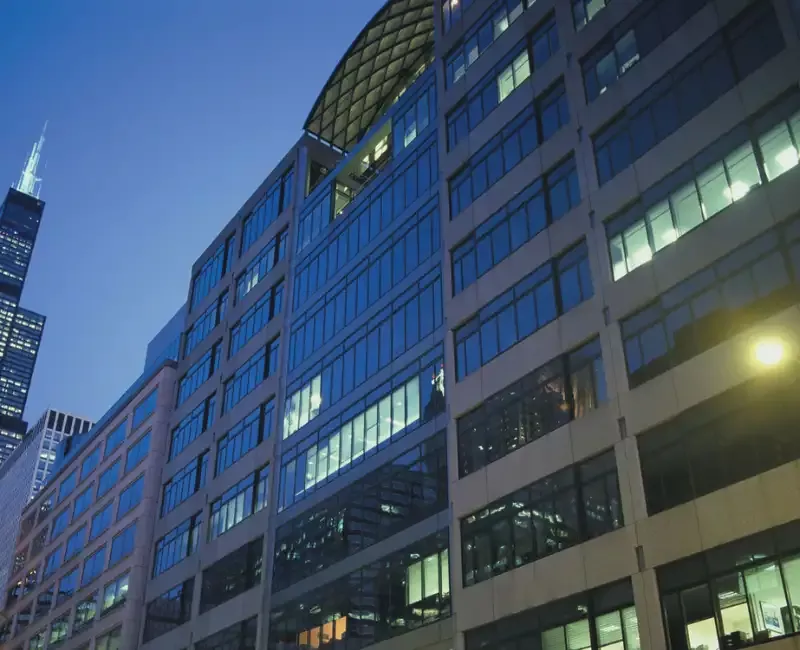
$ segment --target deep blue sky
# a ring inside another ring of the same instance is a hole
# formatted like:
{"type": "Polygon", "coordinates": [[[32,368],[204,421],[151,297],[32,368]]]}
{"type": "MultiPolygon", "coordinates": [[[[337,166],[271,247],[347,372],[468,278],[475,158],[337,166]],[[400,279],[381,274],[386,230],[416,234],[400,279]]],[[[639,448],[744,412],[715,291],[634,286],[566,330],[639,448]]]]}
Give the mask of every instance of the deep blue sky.
{"type": "Polygon", "coordinates": [[[351,41],[384,0],[121,0],[6,0],[0,3],[0,187],[13,184],[45,120],[49,118],[42,197],[47,205],[21,304],[46,315],[48,320],[25,416],[31,421],[49,406],[98,419],[140,373],[146,345],[186,298],[191,264],[296,140],[320,88],[351,41]]]}

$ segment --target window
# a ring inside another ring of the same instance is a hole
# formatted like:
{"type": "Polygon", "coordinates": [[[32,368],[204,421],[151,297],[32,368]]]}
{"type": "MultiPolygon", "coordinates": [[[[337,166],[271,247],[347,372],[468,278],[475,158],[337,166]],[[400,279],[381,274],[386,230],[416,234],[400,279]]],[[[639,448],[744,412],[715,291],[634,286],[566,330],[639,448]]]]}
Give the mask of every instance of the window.
{"type": "Polygon", "coordinates": [[[72,522],[76,521],[91,505],[93,501],[94,483],[92,483],[77,496],[74,503],[74,507],[72,515],[72,522]]]}
{"type": "Polygon", "coordinates": [[[81,482],[88,477],[91,472],[96,468],[100,461],[101,457],[101,449],[99,445],[89,453],[90,454],[85,457],[81,465],[80,478],[81,482]]]}
{"type": "Polygon", "coordinates": [[[76,631],[81,629],[93,622],[97,614],[97,602],[98,594],[95,592],[80,602],[76,606],[74,624],[74,630],[76,631]]]}
{"type": "Polygon", "coordinates": [[[770,470],[800,457],[800,446],[793,432],[800,411],[788,388],[776,382],[757,379],[699,404],[666,423],[637,437],[648,514],[652,515],[770,470]],[[759,407],[767,398],[772,406],[769,410],[759,407]]]}
{"type": "MultiPolygon", "coordinates": [[[[45,644],[45,630],[44,629],[30,637],[28,643],[28,650],[44,650],[45,644]]],[[[17,624],[19,628],[19,614],[17,624]]]]}
{"type": "Polygon", "coordinates": [[[437,201],[419,211],[416,218],[410,219],[410,226],[392,236],[391,240],[379,246],[369,257],[369,265],[361,264],[327,292],[325,296],[293,322],[289,342],[289,369],[293,370],[339,334],[341,330],[388,294],[438,251],[440,246],[440,221],[437,201]]]}
{"type": "Polygon", "coordinates": [[[269,482],[269,467],[266,466],[249,475],[224,493],[216,501],[211,502],[209,528],[209,540],[213,540],[229,530],[234,526],[250,516],[258,512],[267,505],[269,482]]]}
{"type": "Polygon", "coordinates": [[[43,575],[45,578],[53,574],[61,565],[64,547],[60,545],[45,558],[45,565],[43,575]]]}
{"type": "Polygon", "coordinates": [[[120,494],[117,512],[117,520],[119,520],[138,505],[142,499],[144,486],[144,473],[127,486],[120,494]]]}
{"type": "Polygon", "coordinates": [[[442,0],[442,17],[443,33],[447,33],[460,22],[463,16],[464,12],[472,6],[474,0],[442,0]]]}
{"type": "Polygon", "coordinates": [[[37,518],[37,524],[42,523],[47,517],[52,510],[55,502],[55,491],[47,495],[40,503],[37,518]]]}
{"type": "Polygon", "coordinates": [[[465,650],[477,650],[488,647],[535,647],[544,650],[601,650],[640,650],[641,646],[638,622],[634,605],[632,582],[628,579],[614,583],[506,617],[484,626],[473,629],[465,633],[465,650]]]}
{"type": "Polygon", "coordinates": [[[195,579],[191,578],[157,597],[146,605],[143,638],[144,644],[182,625],[190,620],[191,616],[194,583],[195,579]]]}
{"type": "Polygon", "coordinates": [[[406,106],[404,110],[396,114],[393,119],[393,148],[392,155],[396,157],[406,148],[410,147],[421,135],[430,124],[434,124],[437,118],[436,107],[436,94],[435,85],[431,85],[422,91],[414,101],[406,106]]]}
{"type": "Polygon", "coordinates": [[[342,350],[336,357],[332,354],[326,358],[324,367],[312,369],[288,386],[284,412],[283,438],[293,434],[328,408],[428,336],[443,323],[440,269],[435,268],[394,301],[390,311],[389,306],[382,312],[383,320],[366,324],[350,337],[346,343],[337,349],[342,350]]]}
{"type": "Polygon", "coordinates": [[[35,588],[38,583],[38,573],[36,568],[29,570],[25,577],[23,588],[23,596],[28,594],[32,592],[35,588]]]}
{"type": "Polygon", "coordinates": [[[572,9],[574,24],[576,31],[580,31],[607,5],[609,0],[572,0],[572,9]]]}
{"type": "Polygon", "coordinates": [[[670,650],[685,650],[702,642],[710,648],[719,649],[731,640],[747,646],[764,643],[800,631],[800,622],[795,605],[800,585],[800,557],[797,544],[798,525],[796,521],[657,568],[658,582],[670,650]]]}
{"type": "Polygon", "coordinates": [[[533,5],[535,0],[502,0],[493,6],[477,24],[469,29],[463,39],[445,58],[446,83],[449,86],[461,79],[467,70],[489,47],[495,41],[522,15],[523,11],[533,5]]]}
{"type": "Polygon", "coordinates": [[[173,510],[205,485],[208,461],[208,451],[206,450],[191,461],[174,475],[164,484],[163,489],[161,513],[162,517],[173,510]]]}
{"type": "Polygon", "coordinates": [[[224,318],[226,313],[228,301],[228,291],[223,291],[214,303],[206,309],[204,313],[199,316],[187,331],[185,336],[183,357],[186,357],[203,342],[224,318]]]}
{"type": "Polygon", "coordinates": [[[217,447],[215,475],[218,475],[237,461],[243,456],[261,443],[264,439],[268,438],[271,432],[274,407],[274,403],[271,399],[267,404],[259,407],[236,424],[218,440],[217,447]]]}
{"type": "Polygon", "coordinates": [[[233,356],[244,346],[276,316],[281,313],[283,300],[284,288],[283,281],[269,289],[256,303],[251,306],[231,328],[229,347],[229,358],[233,356]]]}
{"type": "MultiPolygon", "coordinates": [[[[445,432],[441,431],[338,492],[313,508],[279,527],[276,533],[273,580],[272,585],[273,593],[282,590],[343,560],[349,556],[397,533],[448,507],[448,487],[446,457],[445,432]]],[[[287,491],[282,470],[281,495],[287,491]]]]}
{"type": "Polygon", "coordinates": [[[456,353],[456,376],[458,382],[488,363],[516,343],[524,339],[576,306],[592,297],[593,291],[586,243],[584,239],[579,244],[553,260],[546,263],[488,304],[465,323],[454,330],[456,353]]]}
{"type": "Polygon", "coordinates": [[[257,615],[246,620],[238,622],[195,643],[195,650],[255,650],[256,646],[257,626],[257,615]]]}
{"type": "Polygon", "coordinates": [[[105,442],[104,458],[109,457],[124,441],[126,436],[127,420],[126,419],[107,435],[105,442]]]}
{"type": "MultiPolygon", "coordinates": [[[[688,121],[700,113],[714,101],[782,50],[785,45],[772,5],[768,3],[758,3],[749,6],[712,38],[672,69],[670,73],[633,102],[610,124],[593,137],[599,184],[602,186],[688,121]],[[768,46],[749,48],[752,44],[748,38],[768,46]]],[[[667,2],[664,9],[672,15],[673,7],[667,2]]]]}
{"type": "Polygon", "coordinates": [[[469,586],[577,544],[620,528],[623,524],[616,465],[614,451],[610,452],[559,471],[497,501],[461,520],[461,537],[463,580],[464,586],[469,586]]]}
{"type": "Polygon", "coordinates": [[[294,449],[283,451],[280,482],[279,511],[309,495],[317,485],[340,476],[354,467],[357,463],[400,438],[423,422],[429,421],[445,410],[443,362],[441,356],[443,351],[440,344],[371,393],[369,403],[365,400],[351,407],[350,412],[356,411],[352,418],[342,422],[338,428],[332,423],[321,432],[316,432],[306,438],[294,449]]]}
{"type": "Polygon", "coordinates": [[[105,556],[106,546],[104,545],[83,561],[83,571],[80,586],[83,587],[89,584],[103,572],[105,564],[105,556]]]}
{"type": "Polygon", "coordinates": [[[148,431],[136,442],[129,448],[126,456],[125,473],[127,473],[136,466],[148,455],[151,435],[151,431],[148,431]]]}
{"type": "Polygon", "coordinates": [[[199,541],[199,534],[201,526],[201,513],[197,513],[177,526],[156,542],[153,574],[154,578],[195,552],[199,541]]]}
{"type": "Polygon", "coordinates": [[[193,364],[179,382],[177,403],[176,406],[180,406],[204,384],[209,379],[213,376],[219,366],[221,359],[221,340],[217,340],[199,360],[193,364]]]}
{"type": "Polygon", "coordinates": [[[260,237],[264,232],[292,202],[293,180],[294,172],[293,168],[289,168],[273,183],[248,216],[243,220],[241,254],[245,253],[260,237]]]}
{"type": "Polygon", "coordinates": [[[67,540],[65,548],[65,555],[64,560],[67,561],[79,553],[84,548],[84,544],[86,533],[86,525],[84,525],[71,534],[67,540]]]}
{"type": "Polygon", "coordinates": [[[45,616],[50,612],[53,602],[54,590],[52,586],[37,595],[33,612],[33,621],[37,620],[45,616]]]}
{"type": "Polygon", "coordinates": [[[20,571],[24,566],[27,560],[27,548],[22,549],[22,550],[15,553],[14,558],[13,564],[10,575],[13,575],[20,571]]]}
{"type": "Polygon", "coordinates": [[[112,541],[109,562],[109,567],[113,566],[126,557],[132,554],[135,546],[136,526],[136,521],[121,532],[114,536],[112,541]]]}
{"type": "Polygon", "coordinates": [[[75,489],[77,482],[77,471],[74,471],[62,481],[59,487],[58,496],[58,503],[60,503],[70,495],[75,489]]]}
{"type": "Polygon", "coordinates": [[[74,593],[78,587],[79,571],[80,571],[79,567],[75,567],[73,570],[63,576],[59,582],[56,600],[56,605],[59,605],[69,599],[74,593]]]}
{"type": "Polygon", "coordinates": [[[134,409],[132,423],[132,429],[135,430],[155,411],[157,403],[158,393],[158,389],[156,388],[147,395],[134,409]]]}
{"type": "Polygon", "coordinates": [[[106,470],[101,474],[98,481],[97,498],[98,500],[107,493],[110,489],[116,485],[119,479],[121,460],[117,460],[106,470]]]}
{"type": "Polygon", "coordinates": [[[225,556],[203,571],[200,605],[199,610],[201,614],[239,595],[259,584],[261,580],[262,572],[263,537],[259,537],[225,556]]]}
{"type": "Polygon", "coordinates": [[[48,541],[47,531],[46,527],[34,536],[31,546],[30,558],[33,559],[41,553],[48,541]]]}
{"type": "Polygon", "coordinates": [[[252,291],[285,256],[288,237],[288,229],[283,229],[265,246],[238,277],[236,283],[236,297],[237,303],[252,291]]]}
{"type": "MultiPolygon", "coordinates": [[[[365,188],[348,207],[348,211],[339,215],[326,240],[320,243],[316,254],[308,258],[310,275],[317,270],[324,273],[326,269],[322,265],[327,265],[327,276],[329,277],[366,247],[380,233],[386,231],[394,220],[402,215],[404,210],[434,187],[438,179],[438,161],[435,138],[431,136],[390,172],[383,173],[368,192],[365,188]],[[314,269],[314,258],[318,267],[314,269]]],[[[323,196],[321,203],[312,206],[300,218],[298,225],[298,252],[312,242],[332,218],[329,197],[323,196]]],[[[302,273],[298,272],[301,281],[294,298],[296,305],[301,304],[296,300],[306,292],[302,273]]],[[[315,278],[307,276],[310,282],[315,278]]]]}
{"type": "MultiPolygon", "coordinates": [[[[376,181],[373,189],[363,191],[351,211],[345,216],[338,219],[329,236],[298,264],[293,285],[293,304],[295,310],[300,310],[324,284],[365,249],[391,228],[394,221],[402,215],[406,207],[438,184],[438,157],[436,139],[432,137],[408,155],[400,168],[391,173],[387,172],[376,181]],[[410,191],[414,190],[413,196],[406,197],[406,177],[410,191]]],[[[434,203],[426,205],[417,214],[428,213],[438,205],[438,198],[434,203]]],[[[403,219],[412,225],[415,219],[406,214],[403,219]]]]}
{"type": "Polygon", "coordinates": [[[420,607],[426,607],[429,601],[435,606],[440,598],[450,594],[449,568],[449,551],[445,549],[420,559],[416,562],[409,564],[406,570],[406,605],[416,605],[420,607]]]}
{"type": "Polygon", "coordinates": [[[228,411],[254,390],[268,377],[272,375],[277,371],[279,360],[279,338],[275,338],[264,348],[257,352],[240,367],[231,378],[225,382],[224,393],[223,413],[228,411]]]}
{"type": "Polygon", "coordinates": [[[122,644],[121,640],[122,632],[122,627],[120,626],[108,633],[96,638],[94,648],[94,650],[120,650],[122,644]]]}
{"type": "Polygon", "coordinates": [[[50,541],[55,539],[68,527],[70,520],[70,513],[69,508],[66,508],[57,515],[53,521],[50,533],[50,541]]]}
{"type": "Polygon", "coordinates": [[[782,121],[758,138],[758,147],[764,161],[766,178],[771,181],[798,165],[798,153],[800,145],[800,110],[791,116],[788,120],[782,121]]]}
{"type": "MultiPolygon", "coordinates": [[[[448,138],[448,148],[452,150],[518,87],[530,77],[533,67],[526,41],[513,50],[499,62],[491,72],[474,87],[457,107],[448,113],[446,119],[448,138]]],[[[542,142],[550,138],[555,131],[553,127],[552,116],[543,114],[538,108],[536,114],[540,123],[538,142],[542,142]]],[[[562,111],[560,127],[569,122],[566,94],[562,79],[549,93],[559,98],[562,111]]],[[[533,35],[534,42],[548,43],[547,36],[555,27],[555,20],[552,13],[533,35]]],[[[539,67],[558,49],[557,39],[552,50],[548,45],[539,50],[539,67]]],[[[506,156],[514,156],[517,146],[513,141],[508,143],[506,156]]],[[[536,131],[537,125],[535,120],[531,128],[536,131]]]]}
{"type": "Polygon", "coordinates": [[[102,510],[98,512],[92,517],[89,539],[90,542],[95,539],[107,530],[110,526],[113,520],[113,501],[105,506],[102,510]]]}
{"type": "Polygon", "coordinates": [[[47,645],[50,647],[58,644],[66,640],[69,629],[69,612],[68,612],[62,616],[60,616],[50,624],[50,640],[47,645]]]}
{"type": "Polygon", "coordinates": [[[216,395],[211,395],[188,414],[171,433],[169,455],[170,462],[174,458],[213,424],[215,415],[216,401],[216,395]]]}
{"type": "Polygon", "coordinates": [[[103,592],[102,609],[103,613],[113,609],[121,607],[126,601],[129,585],[129,574],[125,573],[105,586],[103,592]]]}
{"type": "Polygon", "coordinates": [[[657,192],[649,192],[646,206],[639,202],[607,222],[606,226],[614,280],[618,280],[637,268],[647,263],[661,250],[747,195],[751,190],[761,184],[759,165],[751,142],[746,140],[747,128],[743,125],[730,133],[707,150],[663,180],[656,188],[657,192]],[[725,153],[719,152],[720,145],[725,145],[725,153]],[[709,157],[716,159],[714,163],[708,164],[709,157]]]}
{"type": "Polygon", "coordinates": [[[604,92],[643,57],[651,52],[707,4],[707,0],[692,0],[675,5],[667,0],[649,0],[640,6],[612,30],[581,62],[587,99],[590,103],[604,92]]]}
{"type": "MultiPolygon", "coordinates": [[[[556,85],[540,96],[535,104],[526,108],[514,118],[473,156],[464,167],[449,180],[450,208],[450,219],[455,218],[538,147],[541,142],[550,137],[570,120],[563,81],[559,81],[556,85]]],[[[575,178],[574,189],[577,193],[576,204],[581,199],[575,178]]]]}
{"type": "Polygon", "coordinates": [[[235,233],[227,237],[226,241],[219,246],[211,258],[206,261],[198,272],[193,278],[192,282],[190,304],[190,310],[196,308],[218,283],[230,268],[235,257],[235,233]]]}
{"type": "Polygon", "coordinates": [[[299,253],[317,237],[333,218],[333,208],[331,200],[332,194],[330,187],[326,186],[322,191],[321,195],[317,201],[309,208],[305,209],[298,221],[297,253],[299,253]]]}
{"type": "Polygon", "coordinates": [[[453,290],[456,295],[473,283],[581,202],[575,158],[571,157],[524,189],[502,208],[483,223],[452,251],[453,290]]]}
{"type": "Polygon", "coordinates": [[[670,289],[649,305],[620,321],[629,382],[634,388],[731,337],[744,328],[796,302],[795,295],[800,267],[796,262],[790,267],[789,260],[797,260],[800,255],[800,219],[796,218],[783,227],[770,230],[670,289]]]}
{"type": "Polygon", "coordinates": [[[340,644],[351,645],[359,630],[368,630],[370,643],[376,643],[402,634],[450,616],[449,571],[442,566],[440,558],[447,555],[447,532],[441,531],[394,552],[353,572],[321,586],[272,610],[268,646],[275,647],[291,644],[303,649],[336,647],[340,644]],[[409,571],[422,558],[434,558],[434,562],[423,563],[424,574],[422,579],[428,590],[421,601],[409,602],[415,598],[408,594],[409,571]],[[360,627],[360,621],[369,621],[368,627],[360,627]]]}

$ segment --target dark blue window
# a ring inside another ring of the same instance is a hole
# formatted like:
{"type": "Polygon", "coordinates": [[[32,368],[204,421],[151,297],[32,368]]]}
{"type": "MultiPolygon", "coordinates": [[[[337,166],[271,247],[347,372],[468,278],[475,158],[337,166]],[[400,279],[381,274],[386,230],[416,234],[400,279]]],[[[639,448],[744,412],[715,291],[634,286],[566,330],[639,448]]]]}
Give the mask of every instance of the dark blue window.
{"type": "MultiPolygon", "coordinates": [[[[772,3],[759,2],[750,5],[720,31],[680,63],[667,75],[630,104],[611,124],[593,137],[599,184],[603,185],[629,166],[647,151],[702,111],[723,94],[782,50],[785,45],[772,3]]],[[[665,11],[674,12],[673,3],[665,3],[665,11]]]]}
{"type": "Polygon", "coordinates": [[[588,263],[588,253],[586,242],[582,241],[579,245],[543,265],[483,308],[475,315],[454,331],[456,354],[456,374],[459,381],[490,361],[499,354],[579,304],[593,296],[593,291],[588,263]]]}

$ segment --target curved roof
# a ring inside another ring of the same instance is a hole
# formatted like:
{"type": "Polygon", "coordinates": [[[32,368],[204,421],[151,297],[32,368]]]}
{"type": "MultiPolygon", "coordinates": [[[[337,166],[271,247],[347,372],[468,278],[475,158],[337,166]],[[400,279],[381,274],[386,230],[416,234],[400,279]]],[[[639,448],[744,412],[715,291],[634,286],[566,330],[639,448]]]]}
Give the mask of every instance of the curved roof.
{"type": "Polygon", "coordinates": [[[307,131],[344,150],[348,150],[361,139],[418,71],[431,58],[434,41],[433,2],[429,0],[389,0],[364,28],[340,61],[320,93],[307,119],[304,127],[307,131]]]}

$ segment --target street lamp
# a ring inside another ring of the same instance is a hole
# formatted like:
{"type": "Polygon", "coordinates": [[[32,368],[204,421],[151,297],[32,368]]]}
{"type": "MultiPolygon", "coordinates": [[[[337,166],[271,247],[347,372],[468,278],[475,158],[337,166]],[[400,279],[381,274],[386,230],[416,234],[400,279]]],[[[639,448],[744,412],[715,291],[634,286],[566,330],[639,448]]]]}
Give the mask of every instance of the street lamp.
{"type": "Polygon", "coordinates": [[[753,354],[757,363],[766,367],[773,367],[781,364],[784,360],[786,356],[786,344],[782,339],[775,337],[771,337],[758,340],[753,347],[753,354]]]}

